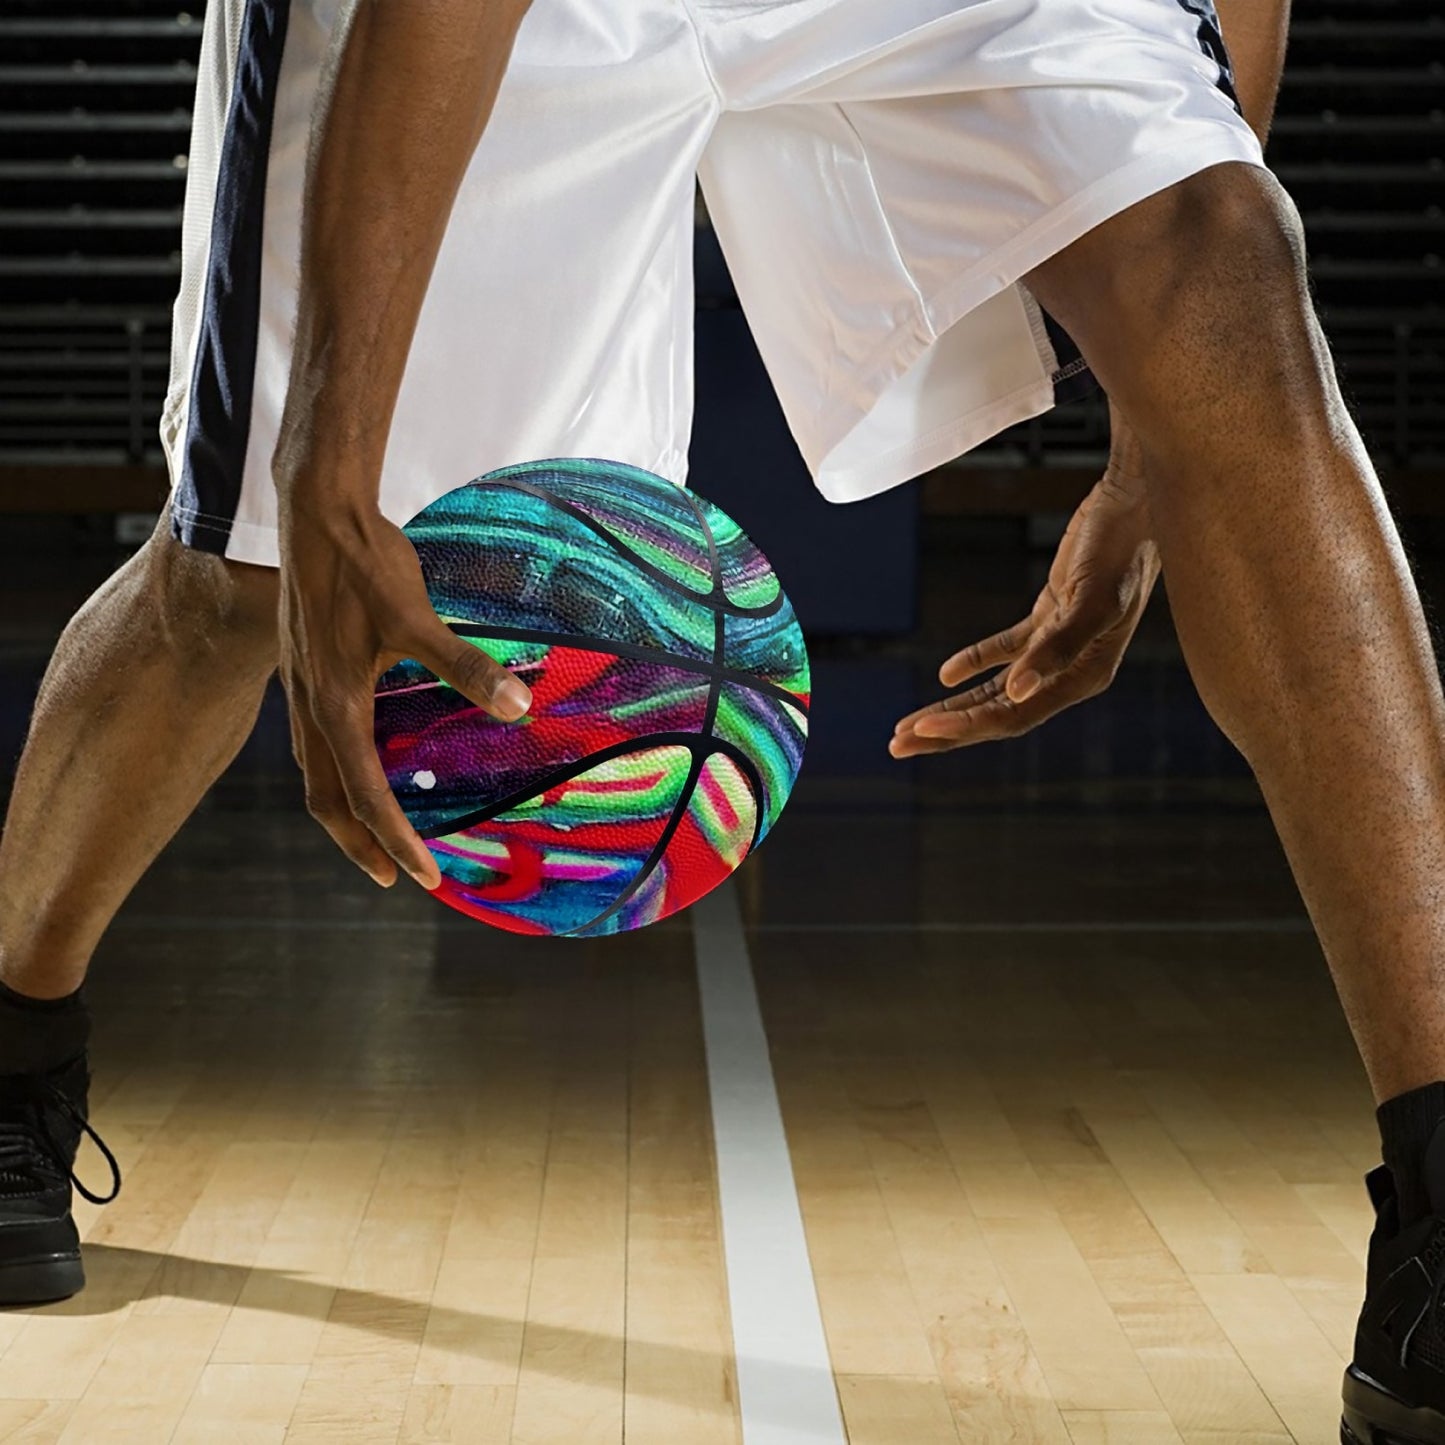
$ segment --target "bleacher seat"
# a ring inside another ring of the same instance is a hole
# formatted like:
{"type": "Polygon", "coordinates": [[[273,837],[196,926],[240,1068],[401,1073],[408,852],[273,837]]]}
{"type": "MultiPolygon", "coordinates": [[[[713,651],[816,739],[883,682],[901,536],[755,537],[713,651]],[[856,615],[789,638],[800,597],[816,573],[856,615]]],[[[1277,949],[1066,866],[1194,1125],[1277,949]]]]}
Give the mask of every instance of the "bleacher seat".
{"type": "Polygon", "coordinates": [[[169,307],[179,276],[177,245],[201,16],[155,0],[8,0],[0,24],[0,462],[68,461],[129,462],[157,459],[156,422],[167,376],[169,307]]]}
{"type": "MultiPolygon", "coordinates": [[[[0,22],[0,462],[157,460],[155,426],[165,382],[170,301],[179,276],[177,250],[191,99],[205,0],[186,10],[164,0],[7,0],[0,22]]],[[[1436,0],[1313,0],[1298,10],[1270,158],[1306,215],[1318,298],[1355,407],[1378,455],[1399,466],[1445,462],[1445,23],[1436,0]]],[[[980,463],[1076,463],[1097,456],[1105,433],[1098,403],[1072,406],[1007,433],[977,456],[980,463]]]]}

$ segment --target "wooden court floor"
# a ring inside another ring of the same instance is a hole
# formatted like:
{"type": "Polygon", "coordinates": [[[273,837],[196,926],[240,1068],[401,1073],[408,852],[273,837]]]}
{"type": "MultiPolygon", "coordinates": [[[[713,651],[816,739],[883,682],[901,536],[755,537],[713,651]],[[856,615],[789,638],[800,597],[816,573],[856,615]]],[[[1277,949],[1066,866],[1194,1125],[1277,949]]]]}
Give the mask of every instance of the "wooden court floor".
{"type": "MultiPolygon", "coordinates": [[[[850,1445],[1335,1445],[1339,1375],[1349,1349],[1369,1218],[1360,1176],[1378,1157],[1365,1082],[1259,801],[1193,699],[1168,639],[1145,633],[1112,693],[1021,744],[900,770],[882,754],[891,720],[929,689],[932,664],[958,637],[954,558],[910,653],[818,660],[814,739],[797,799],[737,888],[840,1416],[850,1445]]],[[[0,1314],[0,1441],[106,1445],[449,1442],[495,1445],[784,1445],[778,1419],[743,1419],[693,932],[685,921],[599,944],[518,940],[470,927],[411,889],[384,895],[353,874],[302,813],[282,715],[272,702],[255,741],[138,891],[102,948],[92,980],[95,1121],[127,1170],[121,1199],[102,1210],[80,1205],[91,1285],[69,1303],[0,1314]]],[[[0,743],[11,757],[46,650],[88,581],[72,571],[52,598],[43,568],[0,608],[0,743]]],[[[1008,621],[1031,581],[971,560],[966,577],[979,630],[1008,621]]]]}
{"type": "MultiPolygon", "coordinates": [[[[75,1301],[0,1315],[0,1440],[36,1442],[474,1442],[478,1445],[707,1445],[743,1442],[691,930],[683,923],[595,944],[512,940],[457,923],[419,894],[386,896],[351,878],[307,825],[249,783],[203,813],[164,858],[108,940],[93,979],[95,1120],[127,1169],[121,1199],[103,1210],[80,1206],[91,1285],[75,1301]]],[[[851,1445],[1026,1441],[1031,1445],[1323,1445],[1333,1439],[1338,1379],[1350,1343],[1368,1221],[1359,1175],[1375,1161],[1369,1101],[1312,940],[1291,917],[1259,818],[1119,820],[1061,816],[991,820],[986,848],[964,846],[986,823],[936,813],[889,824],[912,839],[908,899],[895,888],[823,911],[830,851],[880,821],[805,808],[738,887],[838,1396],[851,1445]],[[1118,899],[1083,892],[1028,911],[1040,880],[1006,886],[1014,859],[1078,858],[1091,837],[1110,876],[1154,873],[1153,917],[1119,917],[1118,899]],[[1169,831],[1205,850],[1187,888],[1160,878],[1169,831]],[[1256,918],[1221,917],[1214,894],[1241,896],[1256,918]]]]}

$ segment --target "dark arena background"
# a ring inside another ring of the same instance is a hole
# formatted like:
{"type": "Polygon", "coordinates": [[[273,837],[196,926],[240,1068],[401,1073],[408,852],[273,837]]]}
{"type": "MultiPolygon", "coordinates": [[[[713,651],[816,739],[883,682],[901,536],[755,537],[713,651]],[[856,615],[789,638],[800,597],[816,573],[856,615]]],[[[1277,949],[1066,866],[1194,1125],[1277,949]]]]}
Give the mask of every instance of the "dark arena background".
{"type": "MultiPolygon", "coordinates": [[[[694,486],[738,519],[776,565],[810,640],[814,686],[808,757],[788,812],[721,901],[632,936],[578,942],[507,937],[442,910],[410,886],[379,893],[305,816],[280,689],[273,683],[254,736],[119,913],[87,986],[95,1019],[93,1116],[127,1173],[115,1205],[78,1205],[90,1285],[64,1304],[0,1314],[0,1440],[81,1442],[458,1441],[911,1445],[1016,1441],[1028,1445],[1318,1445],[1338,1438],[1339,1373],[1349,1358],[1371,1214],[1359,1177],[1379,1159],[1370,1093],[1255,781],[1194,694],[1160,588],[1113,688],[1023,739],[905,763],[886,753],[894,720],[936,694],[939,661],[1028,612],[1070,513],[1098,477],[1108,446],[1102,399],[1073,402],[892,494],[842,509],[819,500],[789,438],[699,203],[694,486]]],[[[166,383],[193,86],[204,13],[153,0],[0,0],[0,748],[7,790],[48,656],[69,616],[148,536],[166,492],[156,427],[166,383]]],[[[1316,297],[1348,397],[1387,488],[1434,622],[1445,572],[1445,25],[1437,0],[1299,0],[1269,160],[1304,214],[1316,297]]],[[[86,1145],[81,1177],[104,1168],[86,1145]]]]}

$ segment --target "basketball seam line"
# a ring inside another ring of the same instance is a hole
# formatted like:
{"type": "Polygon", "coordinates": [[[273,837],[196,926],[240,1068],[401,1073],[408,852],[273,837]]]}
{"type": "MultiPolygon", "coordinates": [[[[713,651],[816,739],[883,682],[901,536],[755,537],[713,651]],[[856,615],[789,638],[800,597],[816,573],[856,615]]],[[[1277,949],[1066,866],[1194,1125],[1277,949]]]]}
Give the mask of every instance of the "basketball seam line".
{"type": "MultiPolygon", "coordinates": [[[[693,513],[698,524],[703,532],[709,552],[709,563],[713,585],[712,589],[715,594],[726,595],[722,577],[721,560],[713,531],[696,497],[685,488],[680,488],[680,493],[693,513]]],[[[782,595],[781,583],[779,579],[777,592],[782,595]]],[[[719,652],[722,645],[719,641],[719,652]]]]}
{"type": "MultiPolygon", "coordinates": [[[[688,811],[702,770],[712,753],[700,746],[693,749],[688,772],[671,813],[656,843],[638,871],[608,908],[587,923],[569,931],[572,936],[582,936],[619,912],[640,890],[663,858],[688,811]]],[[[717,712],[721,683],[715,675],[710,686],[707,707],[699,732],[699,741],[715,741],[712,728],[717,712]]],[[[715,611],[714,664],[725,649],[725,615],[715,611]]],[[[755,844],[765,801],[759,792],[754,793],[755,816],[754,835],[749,845],[749,854],[755,844]]],[[[711,548],[711,533],[704,520],[703,525],[711,548]]],[[[716,577],[716,551],[713,547],[711,554],[716,577]]]]}
{"type": "Polygon", "coordinates": [[[705,757],[717,752],[727,756],[744,775],[759,805],[750,850],[756,845],[761,826],[764,791],[761,775],[752,760],[736,745],[716,735],[706,738],[699,732],[657,732],[599,749],[538,777],[526,786],[490,804],[443,823],[416,829],[423,840],[447,836],[484,823],[529,801],[539,793],[561,785],[606,762],[654,747],[680,746],[705,757]]]}
{"type": "MultiPolygon", "coordinates": [[[[573,936],[581,936],[600,925],[620,911],[641,888],[659,864],[688,811],[702,770],[710,754],[699,747],[692,748],[689,769],[670,816],[653,848],[638,871],[608,908],[581,927],[570,931],[573,936]]],[[[713,740],[713,728],[720,699],[721,681],[719,676],[726,644],[726,621],[724,612],[714,610],[713,671],[705,713],[699,731],[699,740],[713,740]]],[[[693,498],[685,491],[681,494],[690,506],[706,540],[714,593],[721,589],[720,560],[711,527],[693,498]]],[[[755,821],[753,838],[749,845],[749,854],[756,842],[765,801],[759,790],[754,793],[755,821]]]]}

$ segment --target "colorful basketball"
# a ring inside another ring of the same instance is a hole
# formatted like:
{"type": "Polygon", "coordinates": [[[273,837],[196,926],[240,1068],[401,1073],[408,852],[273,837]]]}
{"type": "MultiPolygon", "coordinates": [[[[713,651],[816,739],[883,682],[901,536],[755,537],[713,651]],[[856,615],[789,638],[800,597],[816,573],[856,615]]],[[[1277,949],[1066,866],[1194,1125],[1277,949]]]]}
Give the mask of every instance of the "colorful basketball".
{"type": "Polygon", "coordinates": [[[646,472],[606,461],[562,460],[522,465],[491,473],[444,495],[407,524],[435,609],[452,630],[519,675],[533,692],[533,709],[516,724],[494,721],[414,660],[395,665],[378,681],[374,736],[390,785],[444,874],[438,897],[459,911],[517,933],[590,936],[638,928],[691,904],[736,869],[776,823],[800,767],[806,736],[810,681],[804,641],[791,607],[765,558],[727,515],[695,494],[646,472]]]}

